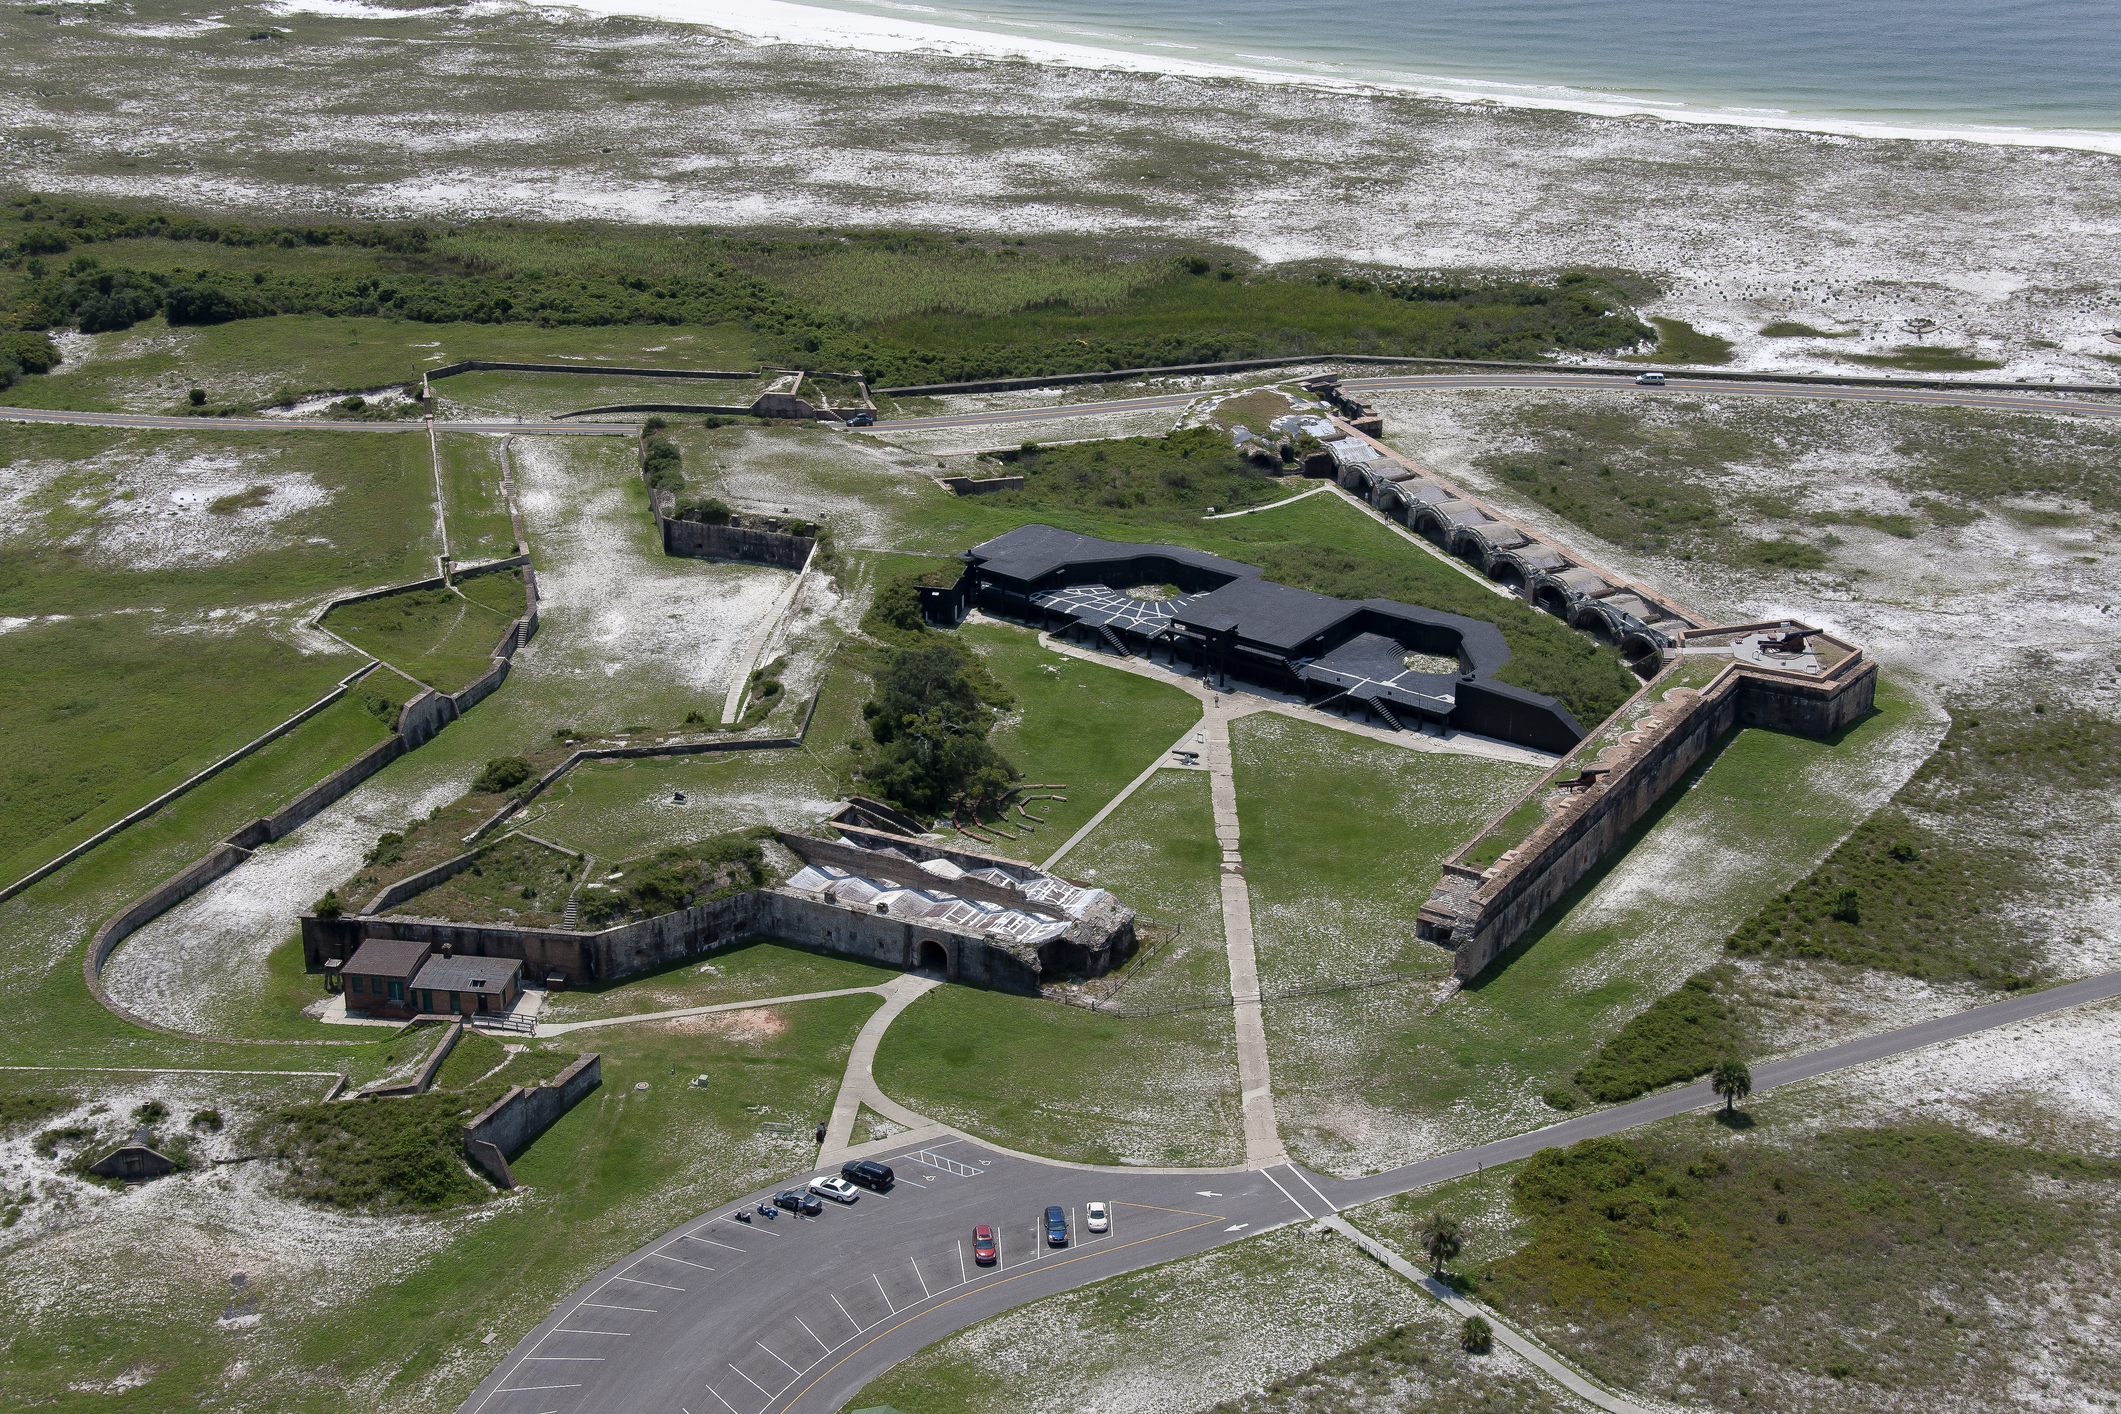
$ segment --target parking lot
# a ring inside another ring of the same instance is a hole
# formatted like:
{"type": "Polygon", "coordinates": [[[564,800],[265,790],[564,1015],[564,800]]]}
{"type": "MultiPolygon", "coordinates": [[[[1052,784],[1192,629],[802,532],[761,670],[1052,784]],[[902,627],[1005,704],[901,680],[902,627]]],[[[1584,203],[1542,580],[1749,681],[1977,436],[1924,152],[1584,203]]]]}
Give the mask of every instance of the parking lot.
{"type": "Polygon", "coordinates": [[[771,1220],[755,1212],[774,1189],[687,1223],[598,1276],[527,1340],[465,1407],[479,1414],[570,1414],[590,1410],[672,1411],[676,1414],[772,1414],[834,1407],[874,1374],[879,1359],[895,1359],[973,1320],[1099,1276],[1184,1255],[1269,1223],[1235,1211],[1267,1207],[1274,1224],[1303,1216],[1260,1174],[1228,1175],[1226,1194],[1198,1176],[1102,1174],[1031,1163],[956,1141],[888,1157],[897,1180],[887,1192],[864,1191],[852,1205],[826,1199],[815,1217],[779,1210],[771,1220]],[[1051,1204],[1067,1213],[1068,1242],[1056,1247],[1046,1239],[1045,1210],[1051,1204]],[[974,1229],[992,1228],[998,1260],[983,1268],[974,1260],[974,1229]],[[1105,1232],[1088,1232],[1083,1212],[1093,1200],[1107,1203],[1111,1219],[1105,1232]]]}

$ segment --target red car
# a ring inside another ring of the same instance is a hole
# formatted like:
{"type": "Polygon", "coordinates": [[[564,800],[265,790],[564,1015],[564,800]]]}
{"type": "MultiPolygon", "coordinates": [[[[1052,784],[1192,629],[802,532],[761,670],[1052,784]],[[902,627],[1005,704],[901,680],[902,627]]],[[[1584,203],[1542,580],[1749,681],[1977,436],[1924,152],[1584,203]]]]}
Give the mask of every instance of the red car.
{"type": "Polygon", "coordinates": [[[997,1246],[991,1227],[984,1225],[975,1226],[973,1238],[974,1254],[976,1264],[984,1266],[996,1264],[998,1257],[997,1246]]]}

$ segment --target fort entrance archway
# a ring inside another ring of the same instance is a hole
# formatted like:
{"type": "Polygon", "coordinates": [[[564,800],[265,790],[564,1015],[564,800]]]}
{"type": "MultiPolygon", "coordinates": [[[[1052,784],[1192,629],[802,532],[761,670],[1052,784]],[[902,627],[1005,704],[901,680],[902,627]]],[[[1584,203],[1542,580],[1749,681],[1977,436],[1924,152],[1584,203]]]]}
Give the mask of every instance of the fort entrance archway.
{"type": "Polygon", "coordinates": [[[941,977],[947,977],[949,970],[948,952],[941,942],[931,939],[922,939],[917,946],[914,961],[916,971],[941,977]]]}

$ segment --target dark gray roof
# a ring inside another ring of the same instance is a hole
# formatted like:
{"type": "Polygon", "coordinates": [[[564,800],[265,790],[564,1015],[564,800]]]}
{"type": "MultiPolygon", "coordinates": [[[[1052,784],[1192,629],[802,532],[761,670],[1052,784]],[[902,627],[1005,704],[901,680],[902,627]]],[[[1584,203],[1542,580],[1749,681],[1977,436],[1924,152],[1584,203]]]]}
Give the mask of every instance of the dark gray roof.
{"type": "Polygon", "coordinates": [[[1052,571],[1070,565],[1090,566],[1101,562],[1122,562],[1157,556],[1213,573],[1240,578],[1257,578],[1260,569],[1205,552],[1168,545],[1112,542],[1043,525],[1024,525],[975,547],[967,553],[981,568],[997,575],[1027,583],[1035,582],[1052,571]]]}
{"type": "Polygon", "coordinates": [[[404,978],[408,977],[430,950],[430,945],[424,942],[387,939],[369,939],[364,941],[343,969],[346,973],[404,978]]]}
{"type": "Polygon", "coordinates": [[[500,994],[506,983],[520,972],[522,964],[518,959],[458,956],[442,957],[438,955],[429,958],[414,980],[414,986],[424,989],[500,994]]]}
{"type": "Polygon", "coordinates": [[[1359,604],[1257,579],[1245,579],[1223,586],[1187,606],[1175,616],[1182,623],[1205,630],[1220,631],[1237,628],[1242,637],[1291,653],[1360,609],[1359,604]]]}

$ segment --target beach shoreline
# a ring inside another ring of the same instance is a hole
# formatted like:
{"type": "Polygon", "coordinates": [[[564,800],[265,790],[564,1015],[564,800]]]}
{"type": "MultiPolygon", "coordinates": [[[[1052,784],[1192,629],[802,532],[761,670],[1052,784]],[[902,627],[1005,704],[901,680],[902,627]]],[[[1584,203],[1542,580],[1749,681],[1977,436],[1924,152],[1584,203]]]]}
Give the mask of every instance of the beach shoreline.
{"type": "MultiPolygon", "coordinates": [[[[700,27],[758,45],[789,44],[887,54],[934,54],[957,58],[1026,62],[1056,67],[1312,88],[1347,94],[1390,94],[1467,104],[1576,113],[1607,118],[1654,118],[1683,123],[1801,132],[1856,139],[1965,142],[1996,146],[2070,149],[2121,155],[2121,131],[1978,124],[1896,123],[1831,115],[1716,107],[1673,100],[1598,95],[1560,85],[1444,78],[1399,82],[1147,55],[1131,51],[991,32],[783,0],[569,0],[539,8],[564,8],[599,15],[645,18],[700,27]]],[[[340,0],[290,0],[284,9],[344,12],[340,0]]],[[[1288,59],[1321,70],[1336,66],[1288,59]]]]}

